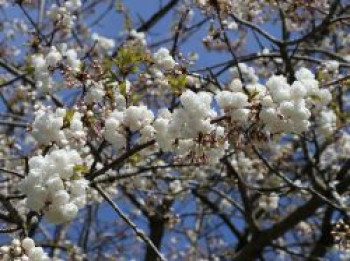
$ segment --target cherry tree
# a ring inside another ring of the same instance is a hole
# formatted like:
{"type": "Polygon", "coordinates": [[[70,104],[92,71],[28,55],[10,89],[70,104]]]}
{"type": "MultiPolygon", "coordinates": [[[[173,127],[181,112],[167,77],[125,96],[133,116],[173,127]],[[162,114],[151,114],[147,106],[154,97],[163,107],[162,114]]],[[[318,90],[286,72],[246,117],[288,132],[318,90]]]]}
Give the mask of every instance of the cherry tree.
{"type": "Polygon", "coordinates": [[[349,104],[350,68],[350,0],[184,0],[151,1],[96,0],[0,0],[0,132],[0,260],[32,260],[204,260],[350,260],[350,218],[349,214],[350,162],[349,104]]]}

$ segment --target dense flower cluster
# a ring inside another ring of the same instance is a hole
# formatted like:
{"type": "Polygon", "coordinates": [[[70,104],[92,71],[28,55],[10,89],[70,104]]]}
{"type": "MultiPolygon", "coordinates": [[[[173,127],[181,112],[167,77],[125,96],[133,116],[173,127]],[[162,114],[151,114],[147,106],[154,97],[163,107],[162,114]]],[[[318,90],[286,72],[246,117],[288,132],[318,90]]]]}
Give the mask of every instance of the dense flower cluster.
{"type": "Polygon", "coordinates": [[[42,247],[36,247],[33,239],[26,237],[28,238],[25,238],[21,241],[17,239],[12,240],[11,245],[7,246],[8,245],[2,246],[0,248],[0,254],[1,260],[6,261],[47,261],[51,260],[48,256],[44,251],[42,247]]]}
{"type": "Polygon", "coordinates": [[[57,223],[61,223],[69,221],[75,218],[78,212],[79,208],[83,207],[86,203],[86,195],[87,181],[81,175],[77,169],[82,164],[82,160],[77,151],[65,149],[57,149],[44,156],[36,156],[31,158],[29,162],[29,167],[30,171],[28,175],[22,182],[21,187],[23,193],[27,195],[27,206],[32,210],[39,212],[43,211],[48,222],[57,223]]]}
{"type": "Polygon", "coordinates": [[[126,143],[127,129],[133,132],[140,131],[142,136],[145,140],[152,138],[153,134],[153,128],[150,124],[153,122],[154,116],[151,110],[150,110],[145,106],[129,106],[126,110],[122,111],[116,110],[112,112],[106,120],[105,124],[104,135],[107,141],[109,141],[113,146],[117,150],[125,147],[126,143]]]}
{"type": "Polygon", "coordinates": [[[210,121],[217,115],[212,106],[213,98],[210,93],[204,92],[195,93],[192,91],[188,90],[179,97],[183,108],[176,109],[172,114],[166,109],[159,111],[157,118],[154,123],[154,127],[156,131],[156,139],[160,148],[164,151],[171,152],[175,152],[181,156],[192,160],[196,158],[204,160],[212,163],[216,163],[224,152],[226,145],[220,144],[224,142],[224,129],[210,121]]]}
{"type": "Polygon", "coordinates": [[[84,144],[86,134],[85,133],[81,114],[78,112],[72,112],[71,118],[69,119],[70,112],[68,110],[61,108],[55,109],[57,110],[53,112],[50,107],[39,107],[36,112],[35,119],[32,125],[32,134],[39,144],[48,145],[54,142],[59,145],[65,145],[69,144],[73,146],[79,144],[84,144]]]}
{"type": "MultiPolygon", "coordinates": [[[[253,70],[250,70],[245,66],[240,65],[243,75],[249,83],[243,89],[243,85],[239,79],[234,79],[227,88],[230,90],[225,90],[218,93],[216,97],[219,105],[234,122],[246,123],[248,119],[254,119],[253,114],[263,122],[267,131],[271,133],[300,133],[308,130],[310,124],[309,119],[311,115],[311,108],[315,107],[321,109],[328,105],[332,97],[329,89],[320,89],[319,84],[312,72],[305,68],[300,69],[295,73],[296,80],[290,85],[285,77],[281,75],[274,75],[268,79],[265,86],[257,83],[256,77],[253,70]]],[[[335,115],[326,117],[324,110],[321,114],[322,119],[320,124],[325,128],[332,130],[335,115]]]]}
{"type": "Polygon", "coordinates": [[[153,57],[157,65],[166,70],[168,70],[173,69],[176,64],[174,60],[170,54],[169,50],[165,48],[161,48],[155,53],[154,53],[153,57]]]}
{"type": "Polygon", "coordinates": [[[51,142],[55,142],[59,143],[63,140],[64,134],[61,128],[63,127],[63,123],[66,112],[64,109],[59,108],[54,112],[48,111],[43,109],[39,109],[36,113],[32,128],[32,134],[37,141],[41,144],[49,145],[51,142]]]}

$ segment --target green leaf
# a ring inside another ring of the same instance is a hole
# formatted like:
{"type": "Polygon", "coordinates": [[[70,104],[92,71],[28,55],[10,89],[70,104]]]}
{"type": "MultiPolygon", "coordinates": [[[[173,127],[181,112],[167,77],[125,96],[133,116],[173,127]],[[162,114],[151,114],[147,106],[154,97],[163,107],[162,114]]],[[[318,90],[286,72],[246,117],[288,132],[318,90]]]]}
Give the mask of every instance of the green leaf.
{"type": "Polygon", "coordinates": [[[138,94],[132,94],[131,98],[132,104],[136,104],[138,102],[142,99],[142,95],[138,94]]]}
{"type": "Polygon", "coordinates": [[[125,98],[126,94],[126,82],[125,81],[121,83],[120,82],[119,87],[120,92],[125,98]]]}
{"type": "Polygon", "coordinates": [[[70,125],[70,123],[74,115],[74,111],[72,110],[67,110],[66,113],[65,118],[64,116],[63,124],[65,127],[69,127],[70,125]]]}
{"type": "Polygon", "coordinates": [[[135,165],[142,160],[142,158],[140,154],[141,153],[136,153],[130,157],[129,158],[129,162],[133,165],[135,165]]]}
{"type": "Polygon", "coordinates": [[[187,82],[186,75],[181,75],[179,76],[169,76],[168,79],[169,84],[171,87],[174,93],[181,93],[183,88],[185,87],[187,82]]]}
{"type": "Polygon", "coordinates": [[[81,174],[85,174],[89,172],[89,168],[85,165],[75,165],[73,168],[74,175],[73,176],[73,180],[74,178],[79,179],[81,175],[81,174]]]}
{"type": "Polygon", "coordinates": [[[136,46],[137,47],[131,48],[122,48],[118,51],[117,56],[117,57],[112,60],[113,64],[117,67],[118,67],[122,74],[125,75],[129,73],[133,73],[137,71],[140,64],[140,63],[148,60],[147,56],[141,48],[136,46]]]}
{"type": "Polygon", "coordinates": [[[122,0],[116,0],[115,3],[115,10],[118,12],[123,12],[124,8],[124,6],[122,0]]]}
{"type": "Polygon", "coordinates": [[[35,68],[32,66],[26,66],[24,69],[25,72],[30,75],[33,75],[35,71],[35,68]]]}

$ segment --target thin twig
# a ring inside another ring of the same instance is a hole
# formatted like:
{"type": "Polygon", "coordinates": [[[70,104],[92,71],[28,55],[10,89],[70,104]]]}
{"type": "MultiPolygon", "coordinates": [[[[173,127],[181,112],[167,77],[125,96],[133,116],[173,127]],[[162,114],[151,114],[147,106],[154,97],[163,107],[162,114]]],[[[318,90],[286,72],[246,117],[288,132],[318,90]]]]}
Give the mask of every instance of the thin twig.
{"type": "Polygon", "coordinates": [[[134,224],[132,220],[129,219],[126,215],[112,199],[96,184],[95,185],[94,183],[93,188],[97,190],[100,194],[109,204],[122,219],[129,225],[139,238],[141,238],[145,243],[146,244],[151,247],[156,254],[162,261],[166,261],[166,259],[153,243],[149,237],[140,229],[134,224]]]}

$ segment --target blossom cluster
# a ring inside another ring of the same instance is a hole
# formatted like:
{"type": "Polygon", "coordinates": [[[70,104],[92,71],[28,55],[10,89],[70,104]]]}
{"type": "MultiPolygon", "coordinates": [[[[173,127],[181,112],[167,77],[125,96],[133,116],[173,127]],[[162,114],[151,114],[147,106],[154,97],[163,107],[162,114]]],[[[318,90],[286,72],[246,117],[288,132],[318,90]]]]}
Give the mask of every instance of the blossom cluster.
{"type": "Polygon", "coordinates": [[[103,52],[107,52],[114,48],[115,46],[115,42],[114,40],[100,35],[96,33],[93,33],[91,38],[96,42],[96,46],[99,50],[103,52]]]}
{"type": "Polygon", "coordinates": [[[5,245],[0,247],[0,254],[1,260],[6,261],[47,261],[51,260],[48,256],[44,251],[42,247],[36,247],[35,244],[34,240],[28,237],[24,238],[21,242],[19,239],[13,239],[11,243],[11,245],[5,245]]]}
{"type": "Polygon", "coordinates": [[[272,133],[281,132],[291,132],[300,133],[308,130],[310,124],[309,119],[311,115],[310,107],[315,106],[319,108],[323,108],[329,104],[332,98],[330,91],[327,89],[320,89],[319,84],[312,72],[305,68],[300,68],[295,75],[296,81],[291,85],[288,84],[285,77],[281,76],[273,76],[267,81],[266,86],[269,92],[269,95],[265,96],[262,103],[263,108],[260,114],[261,119],[266,123],[267,127],[272,133]]]}
{"type": "Polygon", "coordinates": [[[154,118],[153,112],[145,106],[131,106],[123,111],[117,110],[113,111],[106,120],[104,129],[103,134],[107,141],[109,141],[116,150],[120,149],[125,148],[127,139],[127,129],[134,132],[139,130],[144,140],[147,140],[153,137],[154,130],[151,124],[154,118]]]}
{"type": "Polygon", "coordinates": [[[182,107],[174,110],[172,114],[166,109],[160,110],[157,118],[154,123],[154,127],[156,131],[156,139],[159,146],[163,151],[170,152],[176,152],[179,156],[188,157],[192,160],[198,157],[207,162],[216,163],[223,153],[225,149],[224,134],[224,128],[210,122],[217,114],[212,106],[213,96],[207,92],[202,92],[196,93],[190,90],[186,90],[180,97],[182,107]],[[221,140],[222,144],[218,144],[218,140],[221,140]]]}
{"type": "Polygon", "coordinates": [[[29,175],[21,182],[21,191],[27,196],[26,201],[28,208],[37,212],[43,212],[47,221],[54,223],[61,223],[69,221],[75,218],[78,213],[79,208],[83,207],[86,203],[86,190],[88,183],[79,172],[79,168],[82,164],[82,160],[77,151],[65,149],[57,149],[44,156],[38,156],[32,157],[29,161],[29,175]]]}
{"type": "MultiPolygon", "coordinates": [[[[152,59],[154,63],[149,66],[147,73],[144,74],[144,76],[147,80],[146,79],[146,84],[149,86],[155,85],[158,86],[169,86],[169,81],[166,74],[168,72],[174,71],[176,68],[177,64],[176,62],[171,55],[169,50],[167,48],[163,47],[162,47],[152,54],[152,59]]],[[[139,39],[138,42],[140,41],[139,39]]]]}
{"type": "Polygon", "coordinates": [[[72,112],[71,118],[69,116],[71,112],[63,108],[58,108],[54,111],[49,107],[40,106],[37,110],[35,114],[35,119],[32,125],[32,134],[36,140],[40,145],[49,145],[54,142],[59,145],[63,146],[68,144],[72,146],[84,144],[86,135],[84,129],[82,121],[82,115],[78,112],[72,112]]]}
{"type": "Polygon", "coordinates": [[[290,85],[285,77],[281,75],[273,75],[267,80],[266,85],[259,84],[253,70],[248,70],[245,65],[239,65],[243,75],[248,83],[243,87],[241,80],[236,78],[228,85],[228,90],[224,90],[218,93],[216,97],[219,105],[231,119],[233,122],[246,123],[248,119],[260,119],[264,125],[266,130],[272,134],[279,133],[300,133],[308,130],[310,126],[311,109],[315,107],[316,109],[321,110],[321,118],[320,123],[323,133],[331,133],[334,129],[335,114],[331,111],[327,113],[323,110],[330,102],[332,98],[331,94],[329,90],[319,88],[319,83],[312,72],[305,68],[299,69],[295,75],[296,80],[290,85]]]}
{"type": "Polygon", "coordinates": [[[62,44],[59,48],[52,46],[49,51],[45,54],[40,53],[32,56],[32,63],[34,67],[34,74],[36,82],[36,87],[40,90],[46,92],[53,91],[60,88],[60,86],[54,82],[51,75],[53,70],[57,68],[61,65],[67,66],[71,71],[76,72],[80,70],[81,61],[78,59],[78,55],[76,50],[72,48],[68,49],[66,44],[62,44]]]}
{"type": "Polygon", "coordinates": [[[166,70],[169,70],[174,68],[176,64],[168,49],[163,47],[164,48],[160,48],[156,53],[154,53],[153,57],[157,65],[162,68],[166,70]]]}
{"type": "Polygon", "coordinates": [[[65,1],[65,2],[62,6],[58,6],[54,4],[53,4],[48,12],[48,15],[53,22],[58,24],[60,26],[67,29],[71,29],[73,26],[76,19],[76,17],[73,12],[80,8],[82,4],[80,0],[68,0],[70,1],[65,1]]]}
{"type": "MultiPolygon", "coordinates": [[[[152,111],[143,105],[118,108],[108,115],[103,132],[106,140],[112,144],[114,148],[118,150],[126,147],[127,131],[140,133],[141,141],[146,141],[155,138],[160,149],[165,152],[173,152],[182,159],[201,160],[206,162],[217,163],[229,145],[227,138],[231,130],[239,127],[243,130],[249,128],[251,124],[257,124],[258,128],[264,132],[264,137],[270,134],[299,133],[307,131],[310,127],[310,118],[313,113],[321,115],[316,123],[321,134],[329,136],[335,129],[336,116],[332,110],[326,108],[332,99],[331,91],[319,87],[319,83],[312,72],[305,68],[300,68],[295,74],[295,80],[291,85],[283,75],[273,75],[267,80],[265,85],[259,83],[259,79],[255,73],[254,69],[243,64],[239,64],[239,68],[232,69],[233,80],[222,90],[215,90],[214,94],[207,91],[198,91],[186,90],[179,97],[180,106],[171,112],[166,108],[162,108],[157,111],[155,119],[152,111]],[[238,70],[246,83],[244,83],[238,78],[238,70]],[[228,118],[228,125],[224,123],[228,118]],[[222,121],[218,120],[222,116],[222,121]]],[[[158,69],[159,78],[165,77],[160,69],[169,70],[174,68],[176,64],[169,55],[169,50],[161,49],[156,52],[154,56],[158,69]]]]}

